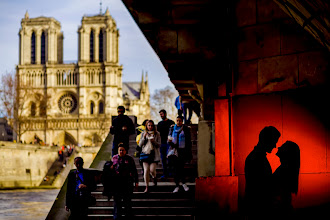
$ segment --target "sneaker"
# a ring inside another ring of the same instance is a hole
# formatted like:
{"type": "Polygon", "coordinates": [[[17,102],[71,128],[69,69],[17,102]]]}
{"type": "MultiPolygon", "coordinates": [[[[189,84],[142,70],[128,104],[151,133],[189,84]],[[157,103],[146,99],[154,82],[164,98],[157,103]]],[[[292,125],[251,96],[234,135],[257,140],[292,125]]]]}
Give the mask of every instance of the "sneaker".
{"type": "Polygon", "coordinates": [[[178,193],[179,191],[179,187],[176,187],[173,192],[174,193],[178,193]]]}
{"type": "Polygon", "coordinates": [[[185,184],[182,185],[184,189],[186,192],[189,191],[189,187],[185,184]]]}

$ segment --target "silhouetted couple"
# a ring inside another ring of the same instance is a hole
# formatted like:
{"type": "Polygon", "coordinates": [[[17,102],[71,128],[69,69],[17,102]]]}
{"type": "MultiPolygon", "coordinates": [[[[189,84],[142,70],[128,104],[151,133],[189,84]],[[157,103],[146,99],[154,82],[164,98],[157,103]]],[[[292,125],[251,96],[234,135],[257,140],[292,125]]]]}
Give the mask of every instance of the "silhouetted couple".
{"type": "Polygon", "coordinates": [[[269,153],[275,148],[281,134],[274,126],[268,126],[260,131],[258,144],[247,157],[245,163],[245,173],[246,183],[245,194],[248,219],[270,219],[274,217],[284,219],[289,218],[293,215],[293,210],[291,202],[292,197],[292,193],[297,194],[298,188],[298,180],[300,164],[300,151],[298,146],[296,143],[289,141],[285,142],[278,150],[276,154],[280,159],[281,164],[273,174],[270,164],[266,156],[269,153]]]}

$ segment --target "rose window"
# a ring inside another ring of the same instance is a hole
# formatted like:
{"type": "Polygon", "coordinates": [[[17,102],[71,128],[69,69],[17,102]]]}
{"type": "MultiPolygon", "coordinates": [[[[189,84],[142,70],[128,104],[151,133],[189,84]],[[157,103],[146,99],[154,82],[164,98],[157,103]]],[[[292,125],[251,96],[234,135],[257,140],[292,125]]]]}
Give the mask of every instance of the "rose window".
{"type": "Polygon", "coordinates": [[[62,112],[65,113],[72,113],[77,107],[77,100],[74,95],[70,94],[63,94],[65,95],[61,96],[58,102],[59,107],[62,112]]]}

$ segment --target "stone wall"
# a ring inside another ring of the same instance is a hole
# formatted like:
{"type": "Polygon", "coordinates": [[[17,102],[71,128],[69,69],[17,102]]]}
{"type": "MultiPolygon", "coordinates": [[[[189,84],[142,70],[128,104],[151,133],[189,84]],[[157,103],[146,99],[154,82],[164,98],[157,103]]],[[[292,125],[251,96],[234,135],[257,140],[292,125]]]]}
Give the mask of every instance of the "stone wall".
{"type": "MultiPolygon", "coordinates": [[[[0,159],[1,163],[0,170],[0,188],[30,187],[35,187],[39,186],[51,166],[58,157],[58,148],[54,147],[34,145],[20,144],[0,141],[0,159]]],[[[74,155],[67,161],[67,166],[55,180],[52,186],[61,187],[70,169],[74,169],[73,158],[79,156],[84,159],[84,167],[87,168],[91,165],[100,147],[94,147],[82,148],[77,147],[74,152],[74,155]]]]}
{"type": "Polygon", "coordinates": [[[44,146],[34,145],[19,144],[10,142],[4,142],[0,141],[0,159],[1,163],[0,170],[0,188],[15,187],[30,187],[39,186],[48,170],[53,163],[58,157],[57,148],[53,148],[44,146]]]}

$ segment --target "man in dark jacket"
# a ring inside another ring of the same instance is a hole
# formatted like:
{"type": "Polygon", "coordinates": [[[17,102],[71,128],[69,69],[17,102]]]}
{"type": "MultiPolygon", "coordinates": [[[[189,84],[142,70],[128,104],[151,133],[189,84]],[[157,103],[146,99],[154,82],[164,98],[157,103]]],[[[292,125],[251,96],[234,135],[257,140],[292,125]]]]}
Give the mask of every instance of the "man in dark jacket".
{"type": "Polygon", "coordinates": [[[169,144],[167,142],[170,126],[176,124],[172,120],[167,118],[167,114],[166,110],[163,109],[159,111],[160,116],[162,119],[163,120],[159,122],[157,126],[157,130],[160,134],[161,138],[161,144],[160,151],[163,169],[163,176],[160,178],[165,178],[168,176],[167,154],[169,148],[169,144]]]}
{"type": "Polygon", "coordinates": [[[83,160],[81,157],[77,157],[74,159],[74,163],[77,168],[76,170],[73,170],[69,173],[68,178],[66,198],[66,207],[65,207],[67,211],[71,210],[70,219],[87,219],[88,210],[88,206],[90,201],[91,191],[96,189],[96,185],[94,175],[89,171],[83,168],[83,160]]]}
{"type": "Polygon", "coordinates": [[[270,212],[272,204],[272,170],[268,160],[266,156],[268,152],[269,154],[275,148],[279,138],[281,135],[279,131],[275,127],[271,126],[268,126],[261,130],[258,143],[255,147],[247,157],[245,163],[245,177],[246,181],[245,194],[247,209],[247,215],[252,219],[265,219],[267,215],[270,212]]]}
{"type": "Polygon", "coordinates": [[[125,107],[121,106],[118,106],[117,111],[118,109],[118,116],[112,121],[112,125],[110,128],[110,133],[114,135],[112,151],[113,156],[117,154],[118,152],[118,145],[119,143],[123,143],[126,149],[126,150],[128,154],[129,144],[129,136],[134,133],[135,133],[135,130],[134,125],[131,119],[126,115],[124,115],[125,111],[125,107]]]}

